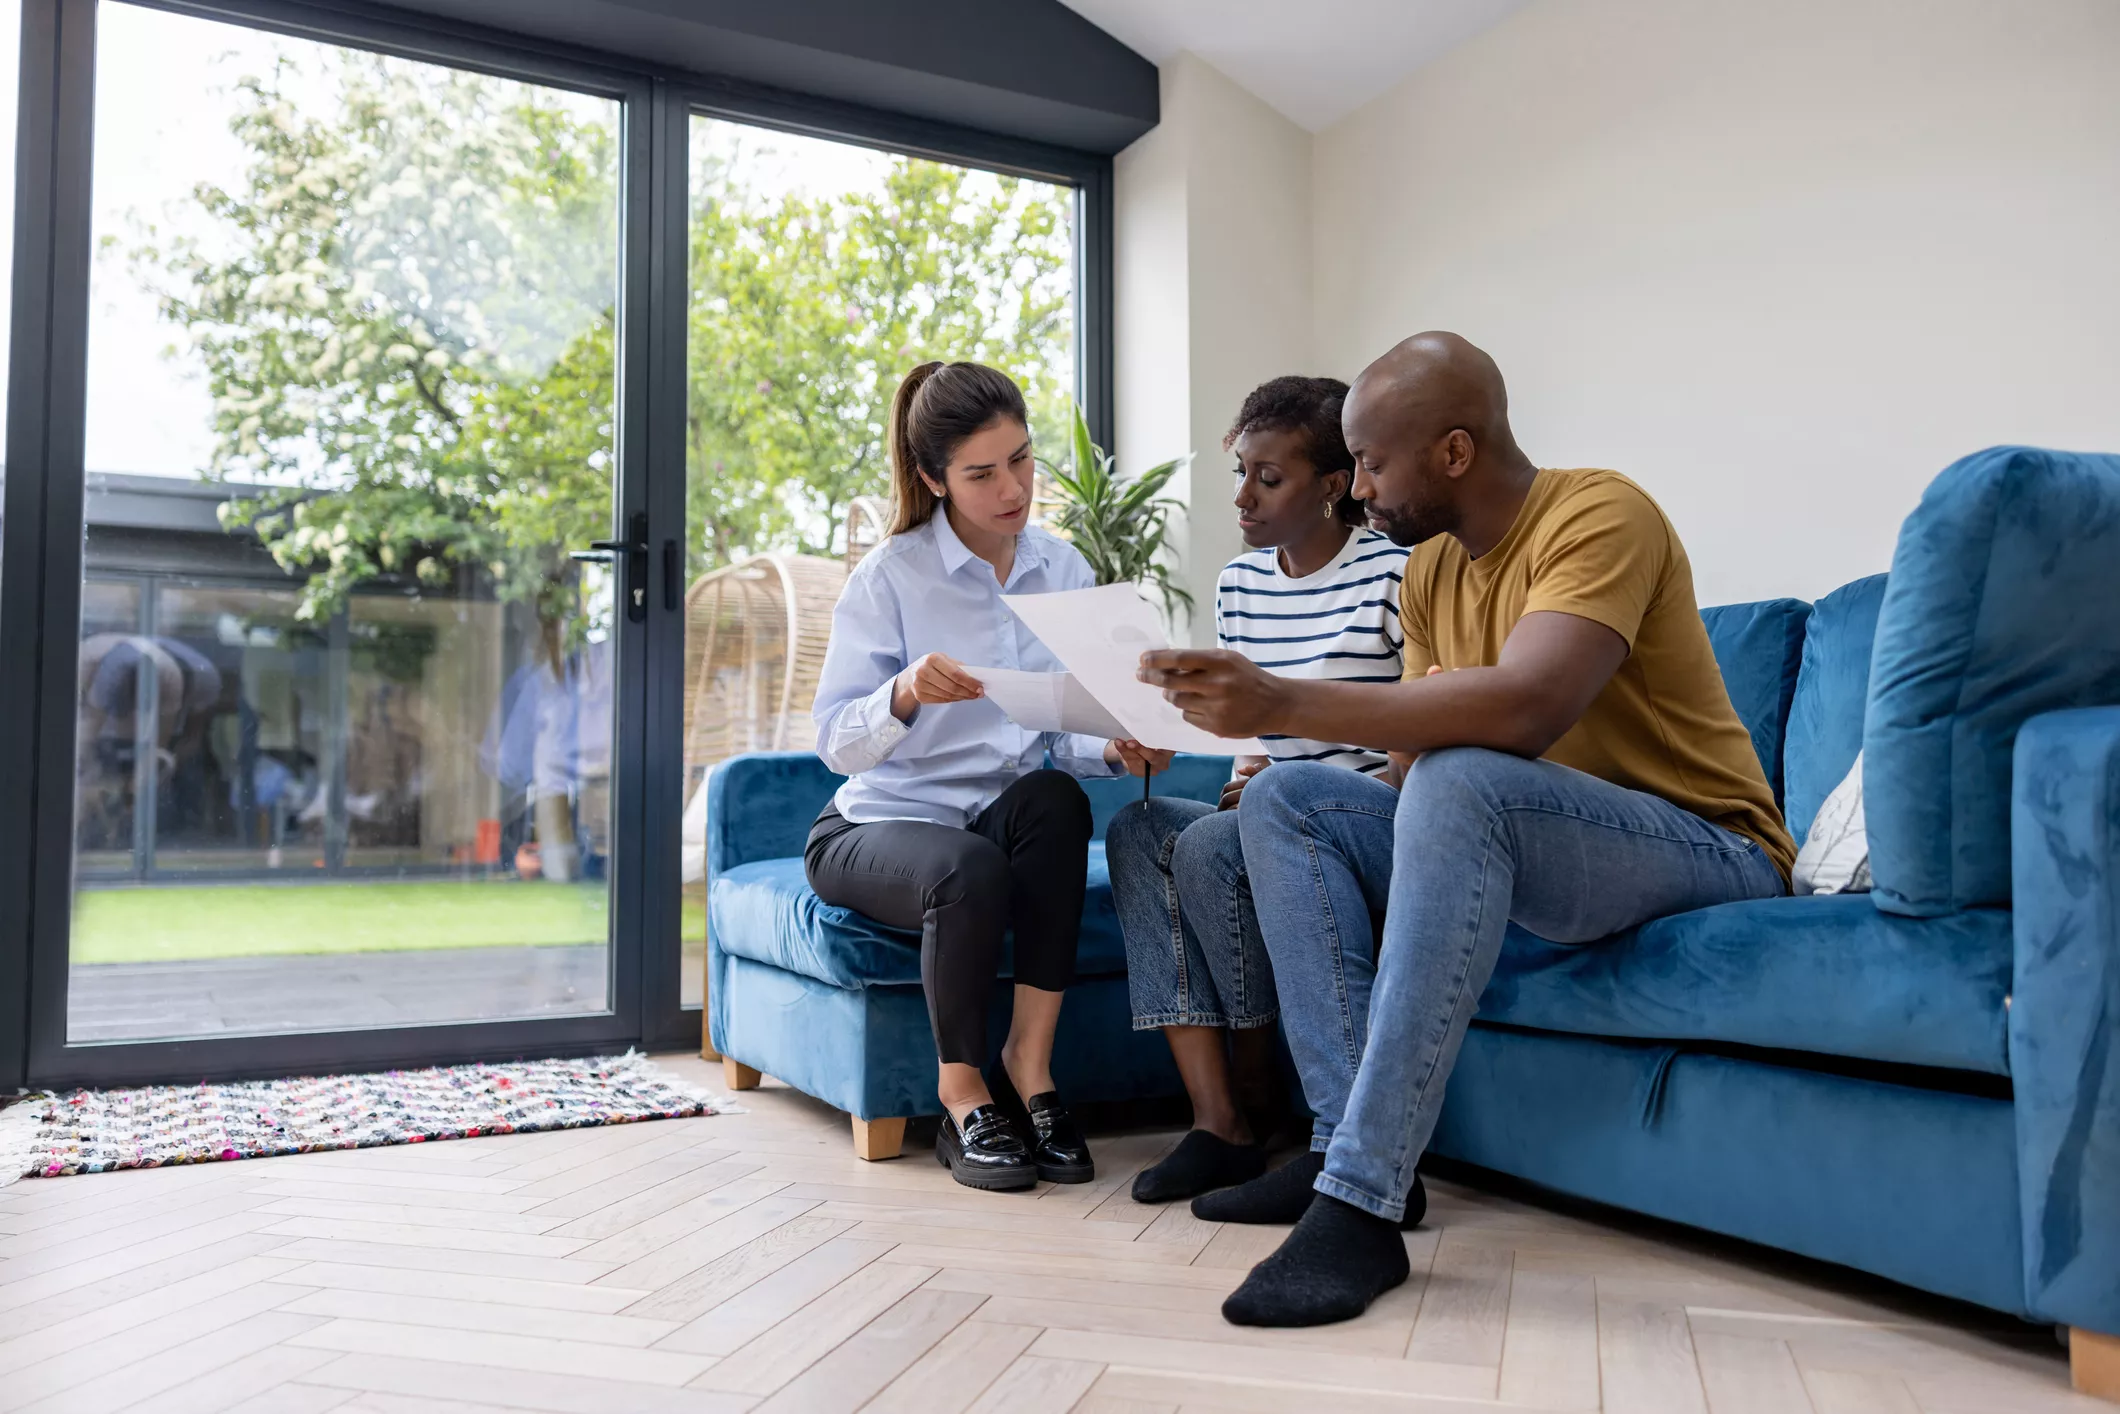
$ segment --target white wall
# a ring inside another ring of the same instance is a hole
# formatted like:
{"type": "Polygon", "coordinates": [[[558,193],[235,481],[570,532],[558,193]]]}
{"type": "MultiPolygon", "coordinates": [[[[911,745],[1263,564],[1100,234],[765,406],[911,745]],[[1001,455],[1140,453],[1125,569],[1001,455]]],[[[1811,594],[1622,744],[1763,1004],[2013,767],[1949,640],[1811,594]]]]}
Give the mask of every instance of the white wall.
{"type": "MultiPolygon", "coordinates": [[[[1248,335],[1265,277],[1240,281],[1229,267],[1290,240],[1258,226],[1284,203],[1239,168],[1276,175],[1289,158],[1238,157],[1250,131],[1193,135],[1230,159],[1198,159],[1188,205],[1195,447],[1212,450],[1202,390],[1226,401],[1240,381],[1316,354],[1317,371],[1349,376],[1399,337],[1427,328],[1455,329],[1494,353],[1509,380],[1519,441],[1542,464],[1616,467],[1645,484],[1674,517],[1691,550],[1703,603],[1786,594],[1810,597],[1887,565],[1898,524],[1928,480],[1955,456],[2002,441],[2120,452],[2120,3],[2108,0],[1540,0],[1314,139],[1315,337],[1307,349],[1269,317],[1271,357],[1251,359],[1248,335]]],[[[1155,384],[1128,373],[1122,341],[1122,438],[1155,384]]],[[[1165,125],[1193,114],[1166,78],[1165,125]]],[[[1129,258],[1127,206],[1121,201],[1120,252],[1129,258]]]]}
{"type": "Polygon", "coordinates": [[[1172,490],[1190,509],[1179,538],[1197,611],[1190,631],[1194,642],[1212,642],[1212,593],[1218,569],[1242,547],[1231,502],[1234,486],[1220,441],[1246,393],[1270,376],[1312,370],[1311,136],[1198,58],[1181,54],[1161,68],[1161,123],[1115,160],[1115,365],[1118,469],[1128,475],[1190,450],[1196,454],[1189,476],[1172,490]]]}

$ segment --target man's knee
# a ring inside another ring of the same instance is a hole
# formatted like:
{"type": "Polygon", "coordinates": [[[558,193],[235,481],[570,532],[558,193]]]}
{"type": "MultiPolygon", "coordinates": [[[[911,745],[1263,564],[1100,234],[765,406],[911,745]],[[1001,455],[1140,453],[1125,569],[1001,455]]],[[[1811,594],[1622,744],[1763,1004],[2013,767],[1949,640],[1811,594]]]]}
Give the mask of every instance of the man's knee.
{"type": "Polygon", "coordinates": [[[1535,764],[1513,754],[1479,747],[1449,747],[1426,752],[1416,759],[1403,784],[1398,815],[1399,821],[1431,819],[1444,814],[1491,814],[1506,801],[1513,783],[1535,770],[1535,764]]]}

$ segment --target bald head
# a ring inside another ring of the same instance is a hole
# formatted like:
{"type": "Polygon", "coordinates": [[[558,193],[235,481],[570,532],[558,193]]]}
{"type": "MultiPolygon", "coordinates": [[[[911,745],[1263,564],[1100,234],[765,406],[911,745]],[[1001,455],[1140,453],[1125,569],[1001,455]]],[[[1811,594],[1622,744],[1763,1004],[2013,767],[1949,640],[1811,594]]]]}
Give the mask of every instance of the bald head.
{"type": "Polygon", "coordinates": [[[1457,334],[1433,330],[1407,338],[1372,363],[1359,375],[1346,400],[1347,409],[1378,413],[1382,422],[1423,440],[1439,437],[1453,428],[1464,428],[1478,444],[1510,439],[1505,385],[1499,368],[1488,354],[1457,334]]]}
{"type": "Polygon", "coordinates": [[[1509,424],[1505,383],[1492,357],[1455,333],[1431,331],[1404,340],[1363,370],[1343,405],[1343,430],[1358,467],[1352,494],[1369,503],[1372,521],[1398,543],[1410,545],[1459,528],[1467,502],[1480,498],[1493,483],[1517,480],[1530,472],[1530,464],[1516,445],[1509,424]]]}

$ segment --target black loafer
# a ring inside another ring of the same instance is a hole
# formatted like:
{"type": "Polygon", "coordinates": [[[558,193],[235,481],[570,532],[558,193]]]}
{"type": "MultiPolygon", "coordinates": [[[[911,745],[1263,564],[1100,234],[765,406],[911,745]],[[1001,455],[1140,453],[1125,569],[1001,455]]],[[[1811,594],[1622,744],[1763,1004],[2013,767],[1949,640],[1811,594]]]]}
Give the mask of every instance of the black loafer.
{"type": "Polygon", "coordinates": [[[1031,1154],[1038,1178],[1053,1183],[1088,1183],[1096,1177],[1094,1163],[1085,1137],[1054,1091],[1031,1096],[1025,1103],[1036,1142],[1031,1154]]]}
{"type": "Polygon", "coordinates": [[[1094,1163],[1084,1136],[1053,1090],[1023,1100],[1003,1066],[996,1064],[986,1075],[995,1103],[1020,1130],[1039,1178],[1051,1183],[1086,1183],[1095,1179],[1094,1163]]]}
{"type": "Polygon", "coordinates": [[[939,1163],[950,1169],[957,1183],[977,1189],[995,1191],[1018,1190],[1034,1187],[1040,1175],[1022,1139],[999,1108],[991,1104],[976,1107],[967,1115],[961,1128],[950,1114],[944,1113],[938,1132],[935,1151],[939,1163]]]}

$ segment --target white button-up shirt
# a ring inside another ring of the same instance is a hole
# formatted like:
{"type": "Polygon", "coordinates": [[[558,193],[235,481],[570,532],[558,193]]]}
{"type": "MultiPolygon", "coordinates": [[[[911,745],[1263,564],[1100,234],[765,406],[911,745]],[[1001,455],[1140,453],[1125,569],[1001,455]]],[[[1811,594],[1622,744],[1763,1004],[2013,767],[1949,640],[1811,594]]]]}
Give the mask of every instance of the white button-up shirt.
{"type": "Polygon", "coordinates": [[[1049,751],[1055,766],[1080,778],[1112,775],[1101,738],[1030,731],[1015,725],[988,699],[919,706],[909,724],[892,715],[891,698],[896,674],[929,652],[942,653],[967,666],[1059,672],[1063,667],[1002,601],[1001,596],[1092,587],[1095,576],[1078,550],[1037,526],[1021,531],[1007,584],[998,583],[994,568],[964,545],[940,508],[927,524],[883,541],[856,566],[835,609],[832,634],[814,706],[818,753],[832,769],[851,777],[834,796],[840,814],[854,824],[908,818],[963,828],[1019,777],[1042,766],[1049,751]]]}

